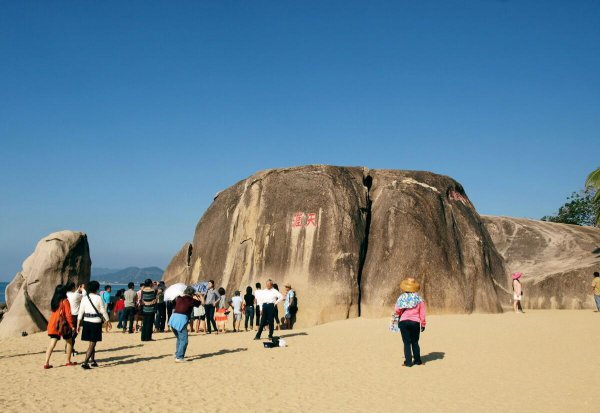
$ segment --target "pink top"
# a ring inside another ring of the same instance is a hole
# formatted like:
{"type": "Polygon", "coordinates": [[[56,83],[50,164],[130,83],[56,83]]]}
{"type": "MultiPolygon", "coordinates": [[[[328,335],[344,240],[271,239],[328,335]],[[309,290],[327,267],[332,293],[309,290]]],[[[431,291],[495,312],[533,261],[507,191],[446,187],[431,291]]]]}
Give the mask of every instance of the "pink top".
{"type": "Polygon", "coordinates": [[[426,318],[425,303],[421,301],[416,307],[408,309],[402,309],[396,308],[396,314],[400,315],[400,321],[405,321],[409,320],[412,321],[419,322],[423,327],[426,326],[426,318]]]}

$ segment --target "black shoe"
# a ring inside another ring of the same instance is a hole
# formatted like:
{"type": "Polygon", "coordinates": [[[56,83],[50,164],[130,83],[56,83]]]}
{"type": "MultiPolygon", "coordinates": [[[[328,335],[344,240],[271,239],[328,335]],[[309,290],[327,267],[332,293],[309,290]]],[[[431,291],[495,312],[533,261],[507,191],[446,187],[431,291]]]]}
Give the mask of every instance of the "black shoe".
{"type": "Polygon", "coordinates": [[[261,338],[257,336],[253,339],[256,340],[260,340],[261,338]]]}
{"type": "Polygon", "coordinates": [[[80,366],[84,369],[91,369],[91,367],[86,363],[84,363],[80,366]]]}
{"type": "Polygon", "coordinates": [[[96,363],[95,361],[90,364],[92,368],[93,367],[98,367],[97,361],[96,363]]]}
{"type": "Polygon", "coordinates": [[[413,361],[415,362],[412,364],[417,365],[421,365],[423,364],[421,360],[417,361],[413,361]]]}
{"type": "Polygon", "coordinates": [[[412,364],[409,364],[405,362],[402,364],[402,366],[407,367],[412,367],[412,364]]]}

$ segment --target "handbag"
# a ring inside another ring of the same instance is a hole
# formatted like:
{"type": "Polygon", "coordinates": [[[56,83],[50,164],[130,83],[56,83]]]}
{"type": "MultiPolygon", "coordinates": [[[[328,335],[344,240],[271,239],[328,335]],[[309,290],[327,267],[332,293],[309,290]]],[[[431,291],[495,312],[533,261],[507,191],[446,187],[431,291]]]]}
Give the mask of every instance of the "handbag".
{"type": "Polygon", "coordinates": [[[400,320],[400,316],[395,313],[394,313],[390,321],[389,330],[390,332],[399,333],[400,331],[399,324],[400,320]]]}
{"type": "Polygon", "coordinates": [[[64,338],[68,338],[72,336],[73,334],[73,330],[67,320],[64,310],[64,306],[61,302],[61,304],[59,312],[58,324],[57,329],[60,336],[64,338]]]}

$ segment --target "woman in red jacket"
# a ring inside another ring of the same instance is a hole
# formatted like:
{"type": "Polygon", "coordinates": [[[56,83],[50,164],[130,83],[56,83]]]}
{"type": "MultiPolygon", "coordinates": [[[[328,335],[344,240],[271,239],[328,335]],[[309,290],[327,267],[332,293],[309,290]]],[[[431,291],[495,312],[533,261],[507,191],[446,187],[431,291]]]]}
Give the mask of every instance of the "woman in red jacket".
{"type": "Polygon", "coordinates": [[[50,342],[46,354],[44,369],[49,369],[53,367],[50,363],[50,358],[55,347],[61,337],[59,329],[59,322],[61,318],[69,324],[72,333],[61,336],[67,343],[66,353],[67,357],[67,361],[66,366],[75,366],[77,363],[71,361],[72,351],[72,334],[75,330],[71,314],[71,308],[67,296],[67,291],[66,287],[62,285],[58,285],[56,288],[50,304],[52,312],[48,323],[47,332],[50,338],[50,342]]]}

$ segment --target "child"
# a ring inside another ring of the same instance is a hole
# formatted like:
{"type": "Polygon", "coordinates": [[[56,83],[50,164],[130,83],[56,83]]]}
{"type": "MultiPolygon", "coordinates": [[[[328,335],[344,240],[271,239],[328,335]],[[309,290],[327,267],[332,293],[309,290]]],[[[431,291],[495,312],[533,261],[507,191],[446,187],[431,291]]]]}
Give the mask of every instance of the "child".
{"type": "Polygon", "coordinates": [[[235,291],[234,296],[231,300],[231,306],[233,309],[234,316],[233,317],[233,332],[239,332],[241,323],[242,315],[242,306],[243,300],[240,295],[240,291],[235,291]]]}
{"type": "Polygon", "coordinates": [[[125,301],[123,297],[123,291],[119,290],[116,295],[116,300],[113,313],[118,319],[118,323],[117,328],[120,329],[125,329],[126,320],[124,318],[125,310],[124,312],[125,305],[125,301]]]}

